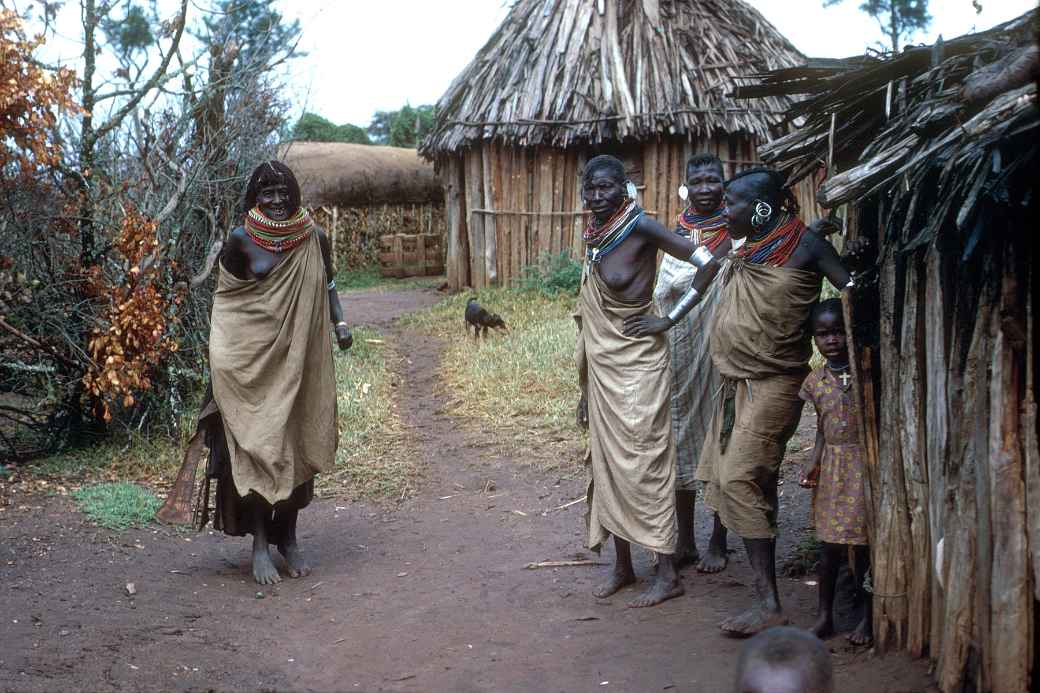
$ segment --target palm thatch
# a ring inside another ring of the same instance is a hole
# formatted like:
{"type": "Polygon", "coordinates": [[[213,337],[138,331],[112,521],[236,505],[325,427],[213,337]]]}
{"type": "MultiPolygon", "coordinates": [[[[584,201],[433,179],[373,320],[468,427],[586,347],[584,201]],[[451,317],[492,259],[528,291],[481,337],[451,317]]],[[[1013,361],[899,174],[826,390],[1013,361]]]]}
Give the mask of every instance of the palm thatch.
{"type": "Polygon", "coordinates": [[[419,151],[430,159],[485,141],[524,147],[542,145],[564,148],[574,145],[650,139],[662,136],[709,137],[720,134],[743,134],[765,140],[780,122],[790,103],[785,97],[768,98],[749,105],[728,95],[743,74],[797,64],[803,57],[767,20],[742,0],[518,0],[503,23],[439,101],[436,126],[419,151]]]}
{"type": "Polygon", "coordinates": [[[376,204],[398,204],[443,203],[443,192],[433,166],[421,159],[414,149],[342,143],[308,142],[292,142],[282,148],[279,154],[294,172],[300,184],[304,203],[314,206],[327,205],[343,207],[353,207],[376,204]]]}

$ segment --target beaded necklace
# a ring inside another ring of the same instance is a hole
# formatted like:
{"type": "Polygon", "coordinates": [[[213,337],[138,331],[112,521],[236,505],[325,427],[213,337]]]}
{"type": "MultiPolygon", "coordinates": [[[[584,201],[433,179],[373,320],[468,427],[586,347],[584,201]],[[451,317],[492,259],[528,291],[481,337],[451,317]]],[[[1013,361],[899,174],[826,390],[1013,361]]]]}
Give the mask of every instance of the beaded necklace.
{"type": "Polygon", "coordinates": [[[788,214],[773,230],[760,239],[756,240],[749,239],[740,249],[738,255],[753,264],[764,264],[776,267],[783,267],[796,249],[806,229],[804,223],[796,216],[788,214]]]}
{"type": "Polygon", "coordinates": [[[245,229],[252,240],[260,247],[272,252],[283,252],[293,249],[309,237],[314,228],[314,222],[307,211],[301,207],[292,217],[284,221],[276,221],[263,214],[257,206],[250,210],[245,217],[245,229]]]}
{"type": "Polygon", "coordinates": [[[705,215],[695,212],[691,206],[686,208],[677,218],[677,225],[689,233],[684,235],[694,235],[695,241],[699,244],[704,244],[712,253],[728,238],[727,227],[726,209],[723,205],[713,213],[705,215]]]}
{"type": "Polygon", "coordinates": [[[610,218],[601,225],[596,224],[595,219],[591,220],[583,234],[587,247],[586,255],[589,261],[595,263],[622,243],[636,226],[639,220],[644,215],[644,210],[636,204],[634,199],[629,198],[610,218]]]}

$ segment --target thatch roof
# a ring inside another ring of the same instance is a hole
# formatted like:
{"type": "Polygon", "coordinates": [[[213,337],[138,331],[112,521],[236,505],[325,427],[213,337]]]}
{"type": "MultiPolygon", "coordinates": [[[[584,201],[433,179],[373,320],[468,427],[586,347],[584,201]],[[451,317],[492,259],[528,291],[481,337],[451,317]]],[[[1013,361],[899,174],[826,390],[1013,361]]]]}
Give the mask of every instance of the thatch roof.
{"type": "Polygon", "coordinates": [[[770,98],[749,104],[728,96],[741,75],[800,63],[804,58],[762,15],[741,0],[517,0],[504,22],[439,100],[435,131],[421,144],[421,154],[433,158],[487,139],[520,146],[548,145],[564,148],[576,144],[654,138],[664,135],[703,137],[726,133],[743,133],[765,139],[787,109],[787,98],[770,98]]]}
{"type": "Polygon", "coordinates": [[[350,206],[381,203],[395,204],[443,201],[443,190],[432,165],[420,158],[415,149],[342,143],[292,142],[280,148],[279,154],[296,175],[301,186],[304,203],[312,206],[327,205],[350,206]]]}
{"type": "Polygon", "coordinates": [[[1038,14],[1035,10],[993,29],[924,47],[915,47],[888,58],[862,56],[839,61],[811,61],[807,65],[758,75],[756,84],[737,90],[745,97],[810,95],[792,108],[790,118],[805,118],[804,127],[759,148],[763,159],[791,171],[796,180],[833,160],[844,169],[824,181],[816,199],[827,208],[875,195],[886,200],[889,227],[906,251],[927,242],[949,221],[965,235],[965,253],[971,250],[986,222],[983,203],[1006,204],[1029,195],[1037,160],[1040,125],[1036,81],[1040,76],[1040,60],[1035,42],[1038,14]]]}

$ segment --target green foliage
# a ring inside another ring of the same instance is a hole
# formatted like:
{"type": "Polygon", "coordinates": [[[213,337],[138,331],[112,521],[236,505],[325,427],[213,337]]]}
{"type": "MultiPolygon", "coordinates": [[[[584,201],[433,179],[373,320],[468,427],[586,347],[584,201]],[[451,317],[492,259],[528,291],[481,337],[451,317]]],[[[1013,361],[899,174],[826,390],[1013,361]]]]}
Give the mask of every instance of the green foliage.
{"type": "Polygon", "coordinates": [[[104,31],[109,40],[114,44],[123,55],[127,55],[137,50],[145,49],[152,45],[155,40],[151,28],[151,24],[143,8],[137,5],[131,5],[127,7],[126,15],[120,20],[107,19],[102,22],[104,31]]]}
{"type": "MultiPolygon", "coordinates": [[[[928,0],[863,0],[859,9],[874,18],[888,38],[892,52],[898,52],[903,41],[911,38],[914,34],[928,28],[932,17],[928,12],[928,0]]],[[[824,7],[829,7],[840,3],[845,0],[824,0],[824,7]]]]}
{"type": "Polygon", "coordinates": [[[810,574],[816,570],[819,561],[820,551],[823,546],[812,531],[805,535],[794,548],[792,553],[782,564],[779,571],[781,575],[791,578],[800,578],[810,574]]]}
{"type": "Polygon", "coordinates": [[[422,140],[432,129],[435,116],[435,107],[431,105],[422,105],[414,108],[406,104],[403,108],[397,111],[377,111],[374,115],[367,131],[373,142],[398,147],[417,147],[422,140]]]}
{"type": "Polygon", "coordinates": [[[443,277],[432,276],[428,277],[413,277],[401,278],[383,277],[377,264],[357,269],[338,270],[335,277],[337,289],[341,291],[362,290],[369,289],[434,288],[443,281],[443,277]]]}
{"type": "Polygon", "coordinates": [[[110,529],[121,530],[142,525],[151,521],[162,502],[149,490],[139,485],[125,482],[103,483],[85,487],[74,492],[73,495],[81,511],[97,524],[110,529]]]}
{"type": "Polygon", "coordinates": [[[316,114],[309,112],[304,112],[293,128],[292,139],[315,142],[342,142],[362,144],[371,144],[365,130],[357,126],[350,124],[336,125],[330,121],[316,114]]]}
{"type": "Polygon", "coordinates": [[[525,267],[520,280],[520,285],[524,290],[540,292],[548,296],[555,296],[561,294],[577,295],[580,285],[582,266],[565,252],[554,255],[542,252],[536,264],[525,267]]]}
{"type": "Polygon", "coordinates": [[[233,41],[238,47],[238,62],[243,65],[262,65],[268,62],[267,57],[282,54],[300,56],[305,54],[295,50],[301,32],[298,20],[288,23],[268,0],[218,0],[215,10],[203,19],[208,35],[203,37],[207,44],[224,46],[233,41]]]}

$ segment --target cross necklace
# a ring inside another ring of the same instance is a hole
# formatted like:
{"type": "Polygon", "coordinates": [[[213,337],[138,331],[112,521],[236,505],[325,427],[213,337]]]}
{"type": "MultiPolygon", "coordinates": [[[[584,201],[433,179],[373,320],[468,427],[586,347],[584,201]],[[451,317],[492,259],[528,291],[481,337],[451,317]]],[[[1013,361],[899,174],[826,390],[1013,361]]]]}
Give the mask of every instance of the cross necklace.
{"type": "Polygon", "coordinates": [[[851,377],[848,372],[849,368],[849,364],[840,367],[836,367],[828,363],[827,366],[836,379],[840,380],[843,390],[848,388],[851,377]]]}

